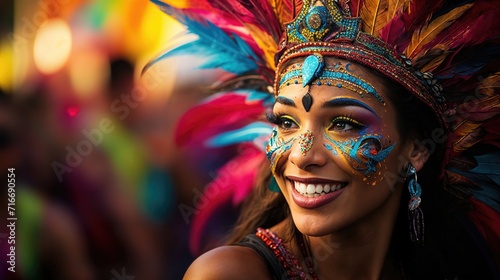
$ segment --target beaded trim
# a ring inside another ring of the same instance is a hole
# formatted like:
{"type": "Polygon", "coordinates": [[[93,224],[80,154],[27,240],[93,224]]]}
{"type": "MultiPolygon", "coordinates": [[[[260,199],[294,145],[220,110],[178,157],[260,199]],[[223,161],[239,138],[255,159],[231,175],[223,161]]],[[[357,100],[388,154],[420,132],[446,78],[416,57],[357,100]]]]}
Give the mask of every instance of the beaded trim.
{"type": "Polygon", "coordinates": [[[324,41],[335,38],[336,39],[342,38],[351,40],[355,38],[358,30],[359,30],[361,22],[360,18],[348,18],[343,16],[341,10],[336,8],[335,1],[331,0],[321,1],[323,5],[312,5],[315,0],[312,1],[304,1],[303,6],[300,12],[294,20],[294,21],[286,25],[287,33],[287,41],[290,43],[300,43],[314,41],[324,41]]]}
{"type": "MultiPolygon", "coordinates": [[[[384,100],[373,86],[362,78],[350,73],[347,69],[349,65],[336,64],[333,68],[328,67],[324,69],[316,80],[315,84],[319,86],[321,85],[334,86],[347,89],[357,93],[363,98],[366,93],[373,95],[380,101],[385,104],[384,100]]],[[[286,69],[281,78],[279,84],[279,90],[286,86],[293,84],[299,84],[303,83],[302,64],[300,63],[296,63],[286,69]]]]}
{"type": "Polygon", "coordinates": [[[302,267],[297,260],[293,255],[287,248],[283,241],[278,236],[268,229],[258,228],[256,234],[273,252],[276,257],[282,264],[285,269],[286,269],[289,279],[296,280],[304,280],[308,279],[307,276],[302,267]]]}

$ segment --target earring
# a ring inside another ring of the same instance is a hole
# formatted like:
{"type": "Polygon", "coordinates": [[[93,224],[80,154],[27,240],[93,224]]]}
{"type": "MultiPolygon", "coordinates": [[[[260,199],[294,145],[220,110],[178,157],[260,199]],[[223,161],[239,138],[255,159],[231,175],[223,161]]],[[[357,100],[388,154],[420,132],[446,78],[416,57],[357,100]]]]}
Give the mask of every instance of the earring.
{"type": "Polygon", "coordinates": [[[270,181],[268,187],[268,189],[272,192],[279,192],[277,193],[281,192],[281,191],[278,185],[274,176],[271,176],[270,181]]]}
{"type": "Polygon", "coordinates": [[[407,167],[407,172],[408,188],[410,195],[410,200],[408,206],[408,212],[410,227],[410,237],[412,241],[418,244],[423,245],[424,239],[424,217],[423,212],[420,207],[422,190],[420,185],[417,180],[417,175],[416,170],[410,162],[407,167]]]}

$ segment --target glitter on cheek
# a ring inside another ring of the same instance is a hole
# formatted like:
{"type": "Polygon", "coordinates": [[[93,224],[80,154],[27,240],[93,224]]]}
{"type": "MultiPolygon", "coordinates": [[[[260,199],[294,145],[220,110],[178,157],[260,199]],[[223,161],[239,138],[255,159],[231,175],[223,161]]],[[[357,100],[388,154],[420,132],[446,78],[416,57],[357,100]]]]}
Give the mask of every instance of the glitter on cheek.
{"type": "Polygon", "coordinates": [[[271,170],[274,175],[276,167],[279,160],[283,154],[291,148],[294,141],[295,141],[296,137],[294,137],[286,141],[285,141],[280,137],[278,137],[277,128],[275,127],[272,132],[271,136],[266,147],[266,154],[271,166],[271,170]]]}
{"type": "Polygon", "coordinates": [[[299,136],[299,144],[301,151],[302,155],[305,156],[307,155],[308,151],[312,148],[314,137],[313,133],[311,131],[307,130],[307,131],[299,136]]]}

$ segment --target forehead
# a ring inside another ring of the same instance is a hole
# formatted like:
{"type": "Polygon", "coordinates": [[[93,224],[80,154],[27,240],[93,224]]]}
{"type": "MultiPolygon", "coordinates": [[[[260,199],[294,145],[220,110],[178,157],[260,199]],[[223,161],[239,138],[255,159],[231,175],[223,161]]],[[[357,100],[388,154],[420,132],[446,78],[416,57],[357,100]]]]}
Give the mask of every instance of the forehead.
{"type": "Polygon", "coordinates": [[[332,99],[341,98],[355,99],[377,109],[377,111],[386,111],[388,106],[387,88],[382,81],[380,76],[369,70],[365,67],[353,62],[332,57],[325,57],[325,65],[320,75],[308,85],[303,85],[304,76],[308,74],[302,69],[305,57],[292,61],[285,67],[281,74],[278,95],[283,102],[284,98],[298,101],[308,92],[312,95],[315,102],[326,102],[332,99]]]}

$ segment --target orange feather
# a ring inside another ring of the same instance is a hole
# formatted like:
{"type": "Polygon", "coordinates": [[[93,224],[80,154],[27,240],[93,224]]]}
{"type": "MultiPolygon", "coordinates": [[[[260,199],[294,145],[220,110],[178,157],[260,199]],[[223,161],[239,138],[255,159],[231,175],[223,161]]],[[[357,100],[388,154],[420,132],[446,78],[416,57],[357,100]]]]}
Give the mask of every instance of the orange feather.
{"type": "Polygon", "coordinates": [[[360,13],[363,23],[363,31],[378,38],[379,32],[389,21],[388,12],[388,8],[389,6],[387,0],[368,0],[364,2],[360,13]]]}
{"type": "Polygon", "coordinates": [[[251,36],[255,41],[259,47],[263,50],[264,54],[264,59],[266,63],[266,66],[275,71],[275,65],[274,56],[276,52],[278,47],[276,41],[267,33],[263,31],[258,27],[252,24],[248,24],[245,26],[250,32],[251,36]]]}
{"type": "MultiPolygon", "coordinates": [[[[448,27],[458,19],[465,12],[470,8],[471,8],[473,4],[468,4],[458,7],[443,15],[437,18],[430,22],[428,22],[418,29],[413,33],[411,42],[405,51],[406,55],[411,58],[423,47],[428,43],[432,41],[436,36],[448,27]]],[[[432,15],[429,15],[429,20],[431,19],[432,15]]]]}
{"type": "Polygon", "coordinates": [[[274,0],[270,0],[269,2],[273,9],[281,25],[283,25],[293,20],[294,14],[292,1],[274,0]]]}
{"type": "Polygon", "coordinates": [[[388,21],[392,20],[396,15],[399,11],[403,11],[409,8],[411,0],[389,0],[388,12],[387,17],[388,15],[388,21]]]}

